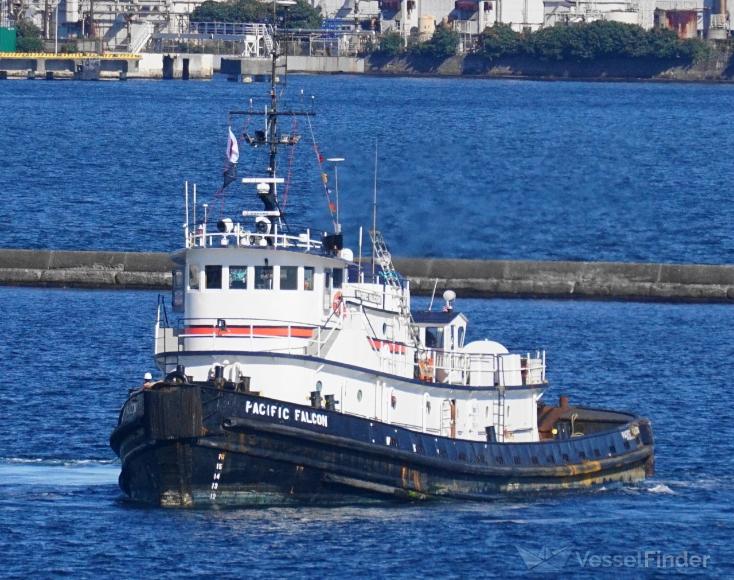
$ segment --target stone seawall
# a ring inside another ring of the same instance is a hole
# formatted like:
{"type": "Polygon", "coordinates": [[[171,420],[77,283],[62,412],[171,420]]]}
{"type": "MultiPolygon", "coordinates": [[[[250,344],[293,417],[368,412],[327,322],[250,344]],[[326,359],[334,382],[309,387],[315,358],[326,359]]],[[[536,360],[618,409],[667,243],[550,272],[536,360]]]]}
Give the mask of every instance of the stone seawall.
{"type": "MultiPolygon", "coordinates": [[[[450,287],[463,296],[488,297],[537,297],[734,303],[734,266],[725,265],[654,264],[632,263],[547,261],[468,260],[420,258],[395,258],[395,265],[400,272],[410,279],[415,294],[430,294],[438,278],[438,293],[450,287]]],[[[91,288],[166,289],[171,285],[171,262],[168,254],[100,251],[20,250],[0,250],[0,285],[91,288]]]]}
{"type": "Polygon", "coordinates": [[[526,56],[504,57],[490,61],[478,55],[458,55],[442,60],[424,56],[401,55],[392,57],[378,54],[370,55],[365,64],[365,72],[370,74],[408,76],[461,76],[545,80],[585,80],[608,81],[637,80],[654,81],[713,82],[734,82],[734,57],[727,45],[713,45],[709,56],[699,62],[684,62],[680,60],[603,58],[586,61],[563,60],[552,61],[526,56]]]}
{"type": "Polygon", "coordinates": [[[421,259],[395,259],[397,269],[410,279],[416,293],[432,293],[435,280],[439,279],[439,288],[452,288],[462,296],[513,296],[676,301],[703,302],[734,302],[734,266],[720,265],[661,264],[596,262],[421,259]]]}
{"type": "Polygon", "coordinates": [[[163,289],[171,286],[171,270],[172,266],[168,253],[151,253],[92,251],[30,250],[2,249],[0,253],[0,285],[101,288],[163,289]]]}

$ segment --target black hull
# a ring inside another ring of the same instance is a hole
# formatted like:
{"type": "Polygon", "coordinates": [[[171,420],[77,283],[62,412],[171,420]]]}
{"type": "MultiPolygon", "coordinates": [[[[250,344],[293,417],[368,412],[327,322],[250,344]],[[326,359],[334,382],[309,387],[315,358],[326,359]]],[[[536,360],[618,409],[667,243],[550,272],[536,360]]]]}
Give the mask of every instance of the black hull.
{"type": "Polygon", "coordinates": [[[581,422],[587,412],[586,430],[593,431],[595,423],[604,430],[569,439],[527,443],[485,443],[438,437],[348,415],[215,388],[211,385],[169,385],[133,394],[122,409],[119,424],[111,438],[112,447],[122,460],[120,486],[131,499],[164,506],[246,505],[302,503],[341,503],[377,499],[425,499],[439,497],[489,500],[501,493],[581,488],[611,482],[635,482],[651,474],[653,457],[652,432],[648,420],[618,413],[576,410],[581,422]]]}

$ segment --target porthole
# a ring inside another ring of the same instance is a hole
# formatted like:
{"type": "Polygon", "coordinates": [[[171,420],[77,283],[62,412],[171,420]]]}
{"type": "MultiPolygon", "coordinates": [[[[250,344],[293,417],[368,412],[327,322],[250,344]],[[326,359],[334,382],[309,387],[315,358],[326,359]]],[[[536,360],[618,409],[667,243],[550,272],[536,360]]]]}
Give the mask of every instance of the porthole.
{"type": "Polygon", "coordinates": [[[362,401],[363,397],[363,393],[361,389],[357,391],[357,401],[360,402],[362,401]]]}
{"type": "Polygon", "coordinates": [[[426,401],[426,413],[429,414],[430,414],[431,410],[431,403],[430,401],[426,401]]]}
{"type": "Polygon", "coordinates": [[[383,323],[382,328],[382,332],[383,336],[387,337],[387,323],[383,323]]]}

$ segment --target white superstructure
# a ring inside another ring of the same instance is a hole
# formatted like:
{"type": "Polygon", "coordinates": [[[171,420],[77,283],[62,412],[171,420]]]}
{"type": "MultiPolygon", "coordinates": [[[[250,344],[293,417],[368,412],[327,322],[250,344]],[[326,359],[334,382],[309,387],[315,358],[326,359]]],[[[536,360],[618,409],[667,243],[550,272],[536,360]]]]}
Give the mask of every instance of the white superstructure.
{"type": "MultiPolygon", "coordinates": [[[[335,234],[289,228],[280,210],[277,187],[284,182],[276,174],[278,148],[293,147],[301,140],[296,135],[277,132],[278,115],[299,114],[278,111],[275,83],[266,113],[266,130],[242,135],[241,141],[268,152],[268,176],[242,179],[248,195],[259,197],[265,207],[262,211],[242,211],[242,219],[223,218],[214,225],[204,222],[190,226],[187,212],[184,249],[174,256],[173,310],[182,317],[171,325],[161,307],[155,331],[155,353],[159,368],[167,374],[179,368],[194,381],[221,380],[242,385],[261,396],[293,403],[320,405],[323,399],[330,409],[423,432],[469,440],[538,441],[537,404],[546,385],[544,352],[511,354],[499,343],[488,341],[467,342],[467,318],[454,310],[454,292],[444,292],[444,310],[411,313],[410,284],[395,271],[389,251],[379,231],[371,230],[371,258],[360,263],[351,250],[343,248],[338,213],[333,213],[335,234]]],[[[229,160],[235,166],[240,154],[230,131],[229,160]]]]}
{"type": "Polygon", "coordinates": [[[188,234],[186,251],[177,256],[181,266],[175,271],[177,309],[184,311],[178,325],[168,326],[158,317],[155,350],[160,369],[171,373],[180,363],[194,380],[208,380],[221,365],[225,379],[235,382],[250,376],[250,389],[268,397],[301,404],[309,402],[312,392],[318,391],[321,397],[333,396],[340,411],[427,432],[479,441],[487,437],[486,427],[494,427],[499,441],[538,441],[536,407],[545,385],[545,354],[511,354],[498,343],[482,341],[465,344],[467,319],[453,310],[419,313],[411,320],[409,282],[395,278],[387,264],[378,264],[373,279],[370,266],[360,269],[349,250],[325,252],[323,242],[307,231],[294,236],[279,233],[275,225],[259,233],[238,223],[228,231],[209,232],[204,229],[188,234]]]}

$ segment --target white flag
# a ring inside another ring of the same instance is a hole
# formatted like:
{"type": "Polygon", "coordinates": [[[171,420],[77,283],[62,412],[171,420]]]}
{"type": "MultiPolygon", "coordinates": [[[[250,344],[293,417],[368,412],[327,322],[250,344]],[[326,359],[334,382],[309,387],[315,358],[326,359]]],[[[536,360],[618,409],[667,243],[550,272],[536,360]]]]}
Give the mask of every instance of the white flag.
{"type": "Polygon", "coordinates": [[[230,127],[229,126],[228,131],[227,158],[230,163],[235,164],[238,162],[239,156],[239,150],[237,140],[235,136],[230,127]]]}

